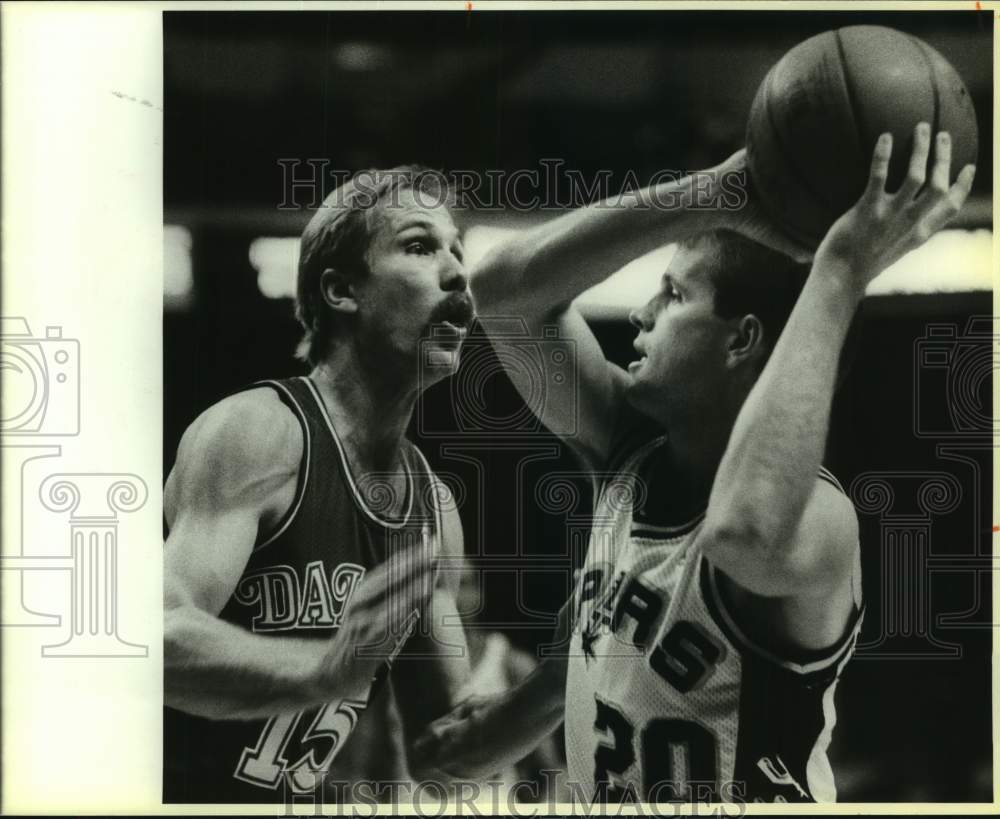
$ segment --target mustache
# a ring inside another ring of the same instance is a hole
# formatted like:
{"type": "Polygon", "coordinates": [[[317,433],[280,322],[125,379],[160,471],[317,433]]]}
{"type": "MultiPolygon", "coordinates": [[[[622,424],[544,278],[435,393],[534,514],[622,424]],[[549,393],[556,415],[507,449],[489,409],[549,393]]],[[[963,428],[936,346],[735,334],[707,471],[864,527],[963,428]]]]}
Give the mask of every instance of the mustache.
{"type": "Polygon", "coordinates": [[[472,300],[466,291],[452,293],[432,310],[429,322],[431,324],[449,322],[458,326],[469,327],[476,315],[472,300]]]}

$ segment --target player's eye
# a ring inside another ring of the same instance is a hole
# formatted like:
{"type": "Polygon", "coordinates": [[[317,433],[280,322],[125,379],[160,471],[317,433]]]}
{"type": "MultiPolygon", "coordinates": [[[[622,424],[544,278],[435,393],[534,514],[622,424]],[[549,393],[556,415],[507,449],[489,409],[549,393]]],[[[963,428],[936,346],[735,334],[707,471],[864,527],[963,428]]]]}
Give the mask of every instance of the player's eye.
{"type": "Polygon", "coordinates": [[[411,254],[424,255],[431,252],[431,248],[428,242],[423,239],[415,239],[407,242],[404,249],[406,253],[411,254]]]}

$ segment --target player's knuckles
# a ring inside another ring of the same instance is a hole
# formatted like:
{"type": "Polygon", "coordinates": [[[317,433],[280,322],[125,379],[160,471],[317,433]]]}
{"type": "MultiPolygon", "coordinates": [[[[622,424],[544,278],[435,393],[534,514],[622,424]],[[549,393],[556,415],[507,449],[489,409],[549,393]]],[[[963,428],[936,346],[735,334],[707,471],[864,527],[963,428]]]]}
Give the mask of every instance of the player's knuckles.
{"type": "Polygon", "coordinates": [[[956,216],[960,211],[965,200],[965,195],[958,198],[948,195],[942,199],[941,208],[945,215],[949,218],[956,216]]]}
{"type": "Polygon", "coordinates": [[[911,236],[914,242],[919,245],[925,243],[935,232],[934,228],[925,222],[919,222],[912,230],[911,236]]]}
{"type": "Polygon", "coordinates": [[[926,173],[922,164],[918,166],[910,168],[905,179],[904,187],[911,189],[917,189],[923,185],[926,179],[926,173]]]}
{"type": "Polygon", "coordinates": [[[928,192],[932,197],[939,200],[947,196],[949,190],[949,186],[946,179],[944,179],[939,176],[935,176],[932,180],[929,187],[928,192]]]}

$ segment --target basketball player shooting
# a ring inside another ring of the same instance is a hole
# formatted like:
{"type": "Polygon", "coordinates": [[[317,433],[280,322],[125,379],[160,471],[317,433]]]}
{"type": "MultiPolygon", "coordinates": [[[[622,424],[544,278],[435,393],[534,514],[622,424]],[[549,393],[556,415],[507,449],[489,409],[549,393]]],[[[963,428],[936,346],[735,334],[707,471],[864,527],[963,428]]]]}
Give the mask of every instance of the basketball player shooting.
{"type": "MultiPolygon", "coordinates": [[[[893,139],[886,133],[875,144],[865,193],[827,231],[809,264],[796,264],[776,249],[800,256],[763,218],[752,195],[740,211],[609,207],[583,207],[526,233],[492,252],[473,275],[473,289],[482,314],[523,316],[535,333],[552,324],[577,346],[577,402],[553,390],[531,408],[554,431],[577,429],[565,439],[596,479],[594,534],[574,593],[560,615],[569,643],[518,687],[493,698],[471,699],[433,725],[417,745],[430,762],[456,776],[480,777],[520,757],[564,719],[569,785],[582,799],[606,801],[835,801],[836,791],[826,752],[834,726],[834,686],[855,645],[862,614],[858,528],[855,511],[836,479],[821,466],[842,344],[868,282],[903,255],[923,243],[958,212],[970,190],[975,168],[966,165],[950,185],[950,135],[938,132],[929,177],[930,126],[917,124],[906,178],[895,192],[885,190],[893,139]],[[624,371],[607,361],[572,300],[632,259],[668,241],[680,244],[654,297],[632,313],[637,359],[624,371]]],[[[691,177],[643,194],[647,201],[693,202],[691,177]]],[[[745,167],[742,151],[715,169],[714,180],[745,167]]]]}
{"type": "Polygon", "coordinates": [[[460,565],[445,573],[440,565],[463,554],[461,523],[446,490],[405,434],[420,387],[450,374],[474,314],[463,264],[461,239],[450,214],[443,178],[415,168],[361,174],[328,196],[302,234],[296,311],[306,331],[300,354],[314,367],[308,377],[258,383],[208,408],[186,431],[166,484],[164,504],[169,533],[165,548],[165,802],[271,802],[310,792],[338,802],[322,781],[401,781],[430,774],[406,764],[393,716],[398,708],[405,738],[412,741],[428,721],[449,711],[469,672],[462,629],[439,630],[444,617],[456,616],[454,600],[460,565]]]}

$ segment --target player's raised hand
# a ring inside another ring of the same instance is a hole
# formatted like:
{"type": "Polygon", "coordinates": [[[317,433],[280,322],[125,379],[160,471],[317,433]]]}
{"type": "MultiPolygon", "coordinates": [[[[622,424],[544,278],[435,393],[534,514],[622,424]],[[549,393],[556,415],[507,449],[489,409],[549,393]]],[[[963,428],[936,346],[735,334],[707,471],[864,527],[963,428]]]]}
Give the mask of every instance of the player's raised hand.
{"type": "Polygon", "coordinates": [[[908,252],[918,247],[949,222],[960,210],[970,192],[975,170],[973,165],[965,165],[954,184],[950,186],[951,142],[948,132],[939,132],[935,138],[935,159],[930,179],[925,178],[932,131],[927,123],[918,123],[914,133],[914,144],[906,178],[897,192],[889,194],[885,187],[893,147],[891,134],[883,134],[875,145],[867,188],[857,204],[837,220],[826,234],[816,253],[816,265],[821,263],[843,276],[861,294],[872,279],[908,252]]]}
{"type": "Polygon", "coordinates": [[[321,684],[342,695],[346,688],[348,697],[365,690],[380,666],[394,657],[416,625],[421,613],[426,611],[433,594],[436,577],[436,560],[426,537],[422,544],[408,547],[390,555],[387,560],[368,572],[356,587],[346,608],[341,625],[331,640],[319,674],[321,684]]]}

